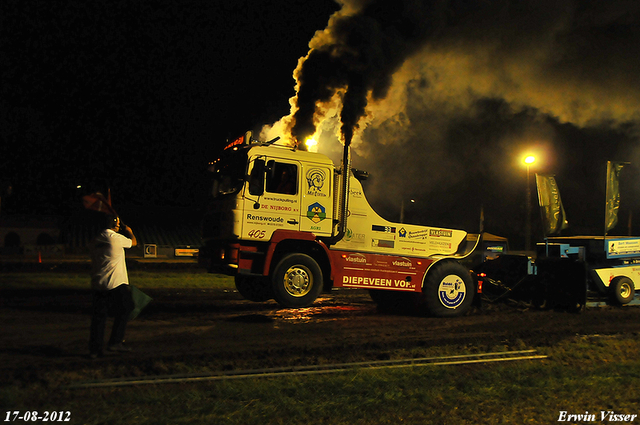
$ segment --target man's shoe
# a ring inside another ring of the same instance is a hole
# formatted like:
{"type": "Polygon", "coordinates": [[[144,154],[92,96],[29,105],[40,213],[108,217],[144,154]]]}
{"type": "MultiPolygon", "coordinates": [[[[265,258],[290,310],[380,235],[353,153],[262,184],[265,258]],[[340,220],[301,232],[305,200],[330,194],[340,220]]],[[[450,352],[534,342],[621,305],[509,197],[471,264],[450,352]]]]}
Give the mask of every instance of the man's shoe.
{"type": "Polygon", "coordinates": [[[113,352],[132,352],[131,348],[128,347],[123,344],[125,343],[117,343],[119,344],[109,345],[107,349],[107,350],[113,352]]]}

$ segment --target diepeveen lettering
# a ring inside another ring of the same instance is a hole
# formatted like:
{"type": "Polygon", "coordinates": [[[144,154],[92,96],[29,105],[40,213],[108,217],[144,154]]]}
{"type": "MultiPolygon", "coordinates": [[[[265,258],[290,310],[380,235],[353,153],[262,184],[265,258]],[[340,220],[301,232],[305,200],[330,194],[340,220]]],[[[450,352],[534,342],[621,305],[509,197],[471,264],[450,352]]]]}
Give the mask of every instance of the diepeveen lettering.
{"type": "Polygon", "coordinates": [[[343,284],[357,286],[368,286],[385,287],[406,288],[411,288],[411,283],[405,280],[398,279],[373,278],[358,276],[343,276],[343,284]]]}

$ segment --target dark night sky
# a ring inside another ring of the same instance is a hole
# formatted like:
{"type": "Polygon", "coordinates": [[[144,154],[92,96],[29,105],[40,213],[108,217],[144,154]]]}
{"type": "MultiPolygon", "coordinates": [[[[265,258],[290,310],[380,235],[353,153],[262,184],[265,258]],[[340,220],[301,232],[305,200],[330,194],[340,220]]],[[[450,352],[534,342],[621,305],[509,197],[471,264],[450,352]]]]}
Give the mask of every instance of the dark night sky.
{"type": "Polygon", "coordinates": [[[331,1],[152,1],[133,2],[107,1],[9,1],[1,3],[2,109],[1,177],[13,184],[13,196],[5,198],[4,210],[43,212],[60,210],[60,205],[77,199],[76,185],[83,185],[82,192],[112,188],[114,201],[179,205],[202,204],[208,182],[204,173],[208,161],[228,137],[241,134],[249,127],[273,121],[288,112],[288,98],[294,95],[293,71],[299,57],[305,55],[314,32],[325,26],[330,15],[338,6],[331,1]]]}
{"type": "MultiPolygon", "coordinates": [[[[365,188],[373,205],[386,219],[397,220],[401,199],[417,199],[406,214],[409,221],[477,231],[480,206],[485,208],[486,230],[518,239],[523,229],[525,170],[519,161],[528,148],[540,157],[534,171],[555,173],[574,232],[600,232],[603,213],[606,160],[632,161],[625,171],[621,221],[626,222],[629,210],[637,210],[639,190],[636,167],[640,162],[640,5],[634,0],[595,1],[503,0],[492,2],[452,0],[446,1],[331,0],[98,2],[6,0],[0,3],[1,107],[0,180],[13,183],[13,195],[2,199],[3,212],[68,213],[83,193],[111,187],[115,204],[198,206],[205,204],[209,183],[204,169],[226,138],[273,123],[289,113],[288,99],[295,95],[293,71],[310,49],[343,52],[351,70],[360,70],[377,87],[353,140],[354,166],[372,172],[365,188]],[[342,18],[328,19],[344,5],[342,18]],[[394,54],[387,60],[378,54],[394,54]]],[[[319,128],[320,150],[337,160],[336,111],[324,104],[319,128]]]]}

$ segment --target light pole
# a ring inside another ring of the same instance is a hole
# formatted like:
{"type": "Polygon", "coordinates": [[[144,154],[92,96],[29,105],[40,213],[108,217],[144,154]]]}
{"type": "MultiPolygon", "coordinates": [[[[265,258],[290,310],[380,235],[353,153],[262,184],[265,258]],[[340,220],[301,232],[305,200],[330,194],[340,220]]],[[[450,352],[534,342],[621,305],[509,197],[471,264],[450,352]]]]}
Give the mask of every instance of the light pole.
{"type": "Polygon", "coordinates": [[[527,172],[526,191],[526,219],[525,242],[525,250],[528,251],[531,249],[531,201],[530,178],[530,167],[535,161],[535,156],[529,155],[524,158],[524,162],[526,165],[527,172]]]}

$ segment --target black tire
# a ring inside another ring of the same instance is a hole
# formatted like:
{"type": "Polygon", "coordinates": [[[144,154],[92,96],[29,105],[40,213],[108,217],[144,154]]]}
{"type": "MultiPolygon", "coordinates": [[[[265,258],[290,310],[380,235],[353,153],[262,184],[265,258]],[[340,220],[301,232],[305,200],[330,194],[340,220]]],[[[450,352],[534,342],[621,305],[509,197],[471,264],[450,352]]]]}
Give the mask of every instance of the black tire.
{"type": "Polygon", "coordinates": [[[245,299],[256,302],[263,302],[273,298],[273,290],[267,277],[235,275],[235,286],[238,291],[245,299]]]}
{"type": "Polygon", "coordinates": [[[428,313],[433,316],[440,317],[450,317],[461,316],[467,313],[472,306],[475,293],[475,286],[470,274],[467,269],[458,263],[450,261],[446,261],[435,264],[428,272],[423,285],[423,299],[428,313]]]}
{"type": "Polygon", "coordinates": [[[618,276],[611,281],[609,288],[611,298],[612,302],[618,305],[623,305],[629,303],[635,296],[635,290],[633,281],[626,277],[622,276],[618,276]]]}
{"type": "Polygon", "coordinates": [[[306,307],[312,304],[321,293],[323,286],[323,274],[317,262],[311,257],[305,254],[290,254],[281,259],[274,271],[272,283],[273,283],[273,291],[275,300],[282,306],[290,308],[297,308],[306,307]]]}

